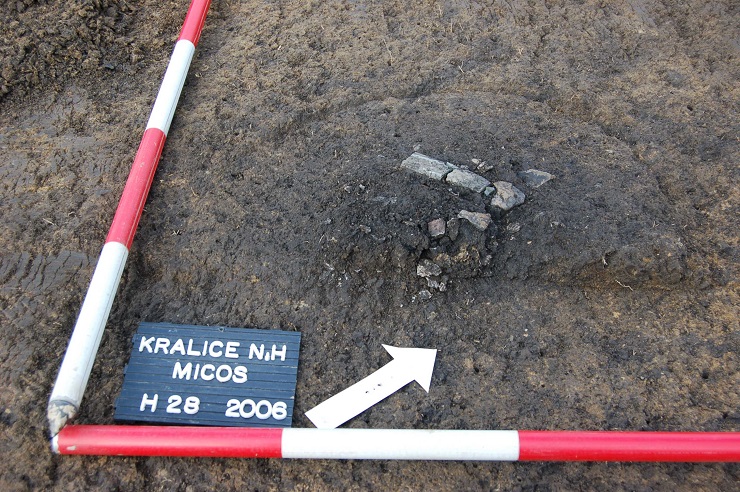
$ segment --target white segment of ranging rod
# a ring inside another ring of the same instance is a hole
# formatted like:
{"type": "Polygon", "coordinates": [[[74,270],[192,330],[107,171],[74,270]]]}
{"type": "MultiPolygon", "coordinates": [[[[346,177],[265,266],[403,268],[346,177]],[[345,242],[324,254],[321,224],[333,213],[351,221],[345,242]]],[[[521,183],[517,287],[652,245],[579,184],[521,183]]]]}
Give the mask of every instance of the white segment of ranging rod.
{"type": "Polygon", "coordinates": [[[157,128],[167,135],[194,53],[196,48],[190,40],[180,39],[176,44],[150,115],[146,128],[157,128]]]}
{"type": "Polygon", "coordinates": [[[517,461],[519,457],[519,438],[517,430],[478,431],[474,430],[423,430],[409,429],[405,430],[389,429],[311,429],[289,428],[282,431],[282,458],[322,459],[379,459],[402,460],[451,460],[517,461]]]}
{"type": "Polygon", "coordinates": [[[103,247],[71,337],[50,398],[56,404],[49,407],[50,417],[52,412],[60,412],[59,418],[64,418],[77,410],[83,395],[104,329],[128,255],[128,250],[125,245],[117,242],[108,242],[103,247]]]}

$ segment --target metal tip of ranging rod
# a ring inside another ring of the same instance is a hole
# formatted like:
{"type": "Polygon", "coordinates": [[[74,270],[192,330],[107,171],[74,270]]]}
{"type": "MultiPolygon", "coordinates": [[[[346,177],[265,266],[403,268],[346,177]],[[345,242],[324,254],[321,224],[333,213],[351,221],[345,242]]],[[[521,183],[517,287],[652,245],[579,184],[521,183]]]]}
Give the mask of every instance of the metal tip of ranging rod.
{"type": "Polygon", "coordinates": [[[67,423],[69,421],[73,420],[77,413],[78,409],[75,405],[66,401],[54,400],[49,402],[47,409],[47,416],[49,425],[49,429],[51,437],[56,436],[67,423]]]}

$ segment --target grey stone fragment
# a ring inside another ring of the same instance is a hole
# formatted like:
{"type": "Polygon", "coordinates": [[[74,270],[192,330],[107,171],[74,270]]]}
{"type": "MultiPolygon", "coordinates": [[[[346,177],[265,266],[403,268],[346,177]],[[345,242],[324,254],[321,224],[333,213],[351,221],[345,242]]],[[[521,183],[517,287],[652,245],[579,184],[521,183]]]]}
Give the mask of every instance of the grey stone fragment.
{"type": "Polygon", "coordinates": [[[534,169],[529,169],[529,170],[522,172],[518,174],[521,179],[529,186],[534,188],[538,188],[543,184],[555,178],[555,176],[547,172],[534,169]]]}
{"type": "Polygon", "coordinates": [[[430,291],[425,289],[423,290],[421,290],[418,294],[419,299],[424,300],[428,300],[432,298],[432,295],[430,291]]]}
{"type": "Polygon", "coordinates": [[[417,266],[417,275],[426,278],[435,276],[439,276],[442,272],[441,267],[435,263],[427,259],[422,259],[417,266]]]}
{"type": "Polygon", "coordinates": [[[491,223],[492,219],[490,215],[485,213],[476,212],[472,212],[465,210],[459,211],[458,217],[466,220],[472,224],[476,229],[482,231],[486,230],[491,223]]]}
{"type": "Polygon", "coordinates": [[[482,192],[486,187],[490,185],[490,181],[479,175],[470,171],[461,169],[454,169],[446,176],[445,181],[448,183],[465,188],[469,189],[477,193],[482,192]]]}
{"type": "Polygon", "coordinates": [[[438,238],[444,236],[446,229],[446,224],[445,219],[439,218],[434,220],[433,220],[428,223],[428,229],[429,233],[432,238],[438,238]]]}
{"type": "Polygon", "coordinates": [[[446,280],[443,280],[439,281],[434,278],[427,278],[427,286],[431,289],[436,289],[440,291],[440,292],[444,292],[448,289],[447,288],[446,280]]]}
{"type": "Polygon", "coordinates": [[[504,211],[508,211],[515,206],[521,205],[525,199],[525,194],[508,182],[502,181],[494,182],[494,186],[496,189],[496,193],[491,202],[491,207],[496,207],[504,211]]]}
{"type": "Polygon", "coordinates": [[[440,181],[455,167],[443,162],[415,152],[401,163],[401,167],[410,171],[438,181],[440,181]]]}
{"type": "Polygon", "coordinates": [[[447,234],[449,238],[453,241],[455,241],[459,233],[459,219],[455,218],[451,218],[451,219],[447,221],[447,234]]]}
{"type": "Polygon", "coordinates": [[[489,186],[484,189],[483,193],[485,197],[488,197],[496,192],[496,190],[493,186],[489,186]]]}

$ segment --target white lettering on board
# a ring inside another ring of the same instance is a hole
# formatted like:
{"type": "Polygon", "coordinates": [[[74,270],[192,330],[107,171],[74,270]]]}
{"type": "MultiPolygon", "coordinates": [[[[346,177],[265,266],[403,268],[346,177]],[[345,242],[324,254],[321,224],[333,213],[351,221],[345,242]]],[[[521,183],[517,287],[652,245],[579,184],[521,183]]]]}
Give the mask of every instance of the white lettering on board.
{"type": "Polygon", "coordinates": [[[176,341],[170,349],[170,354],[173,354],[177,352],[181,354],[180,355],[184,356],[186,355],[184,343],[182,339],[177,339],[176,341]]]}
{"type": "Polygon", "coordinates": [[[141,400],[140,409],[141,412],[145,411],[147,406],[151,405],[151,412],[155,412],[157,407],[158,398],[158,394],[154,394],[152,398],[149,398],[147,393],[144,393],[141,400]]]}
{"type": "Polygon", "coordinates": [[[223,364],[217,367],[212,364],[195,364],[195,371],[191,361],[184,365],[178,360],[173,366],[172,379],[198,380],[209,381],[215,379],[220,382],[225,383],[231,381],[240,384],[248,381],[248,369],[243,366],[239,366],[233,367],[227,364],[223,364]]]}
{"type": "Polygon", "coordinates": [[[153,350],[151,343],[155,340],[155,336],[147,339],[146,337],[142,337],[139,347],[139,352],[143,352],[145,348],[149,354],[153,352],[153,350]]]}
{"type": "Polygon", "coordinates": [[[188,362],[185,366],[182,366],[178,360],[174,365],[172,377],[174,379],[183,379],[190,380],[192,372],[192,363],[188,362]]]}
{"type": "Polygon", "coordinates": [[[224,356],[228,358],[238,358],[239,356],[236,350],[240,345],[240,343],[238,342],[228,341],[230,342],[227,342],[225,351],[224,356]]]}
{"type": "Polygon", "coordinates": [[[214,346],[218,345],[219,347],[223,348],[224,346],[223,342],[217,340],[212,342],[211,342],[208,353],[213,357],[221,357],[223,353],[223,350],[217,350],[219,351],[214,350],[214,346]]]}
{"type": "Polygon", "coordinates": [[[248,359],[249,357],[250,361],[255,356],[256,356],[258,360],[262,360],[264,357],[264,344],[260,344],[259,350],[257,347],[253,342],[250,346],[248,359]]]}
{"type": "Polygon", "coordinates": [[[271,360],[275,360],[277,355],[280,355],[281,359],[281,361],[285,361],[286,354],[287,350],[287,346],[283,345],[281,350],[279,351],[275,350],[278,349],[274,343],[272,346],[271,360]]]}

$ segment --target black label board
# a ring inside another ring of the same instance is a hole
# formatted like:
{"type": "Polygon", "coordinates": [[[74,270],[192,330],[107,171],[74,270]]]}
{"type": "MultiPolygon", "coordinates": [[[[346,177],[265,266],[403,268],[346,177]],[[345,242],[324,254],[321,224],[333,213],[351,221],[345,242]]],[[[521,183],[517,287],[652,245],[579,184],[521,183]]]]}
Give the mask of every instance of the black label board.
{"type": "Polygon", "coordinates": [[[297,332],[142,322],[134,336],[132,353],[126,369],[121,393],[116,402],[115,420],[119,421],[198,425],[259,427],[291,427],[301,334],[297,332]]]}

